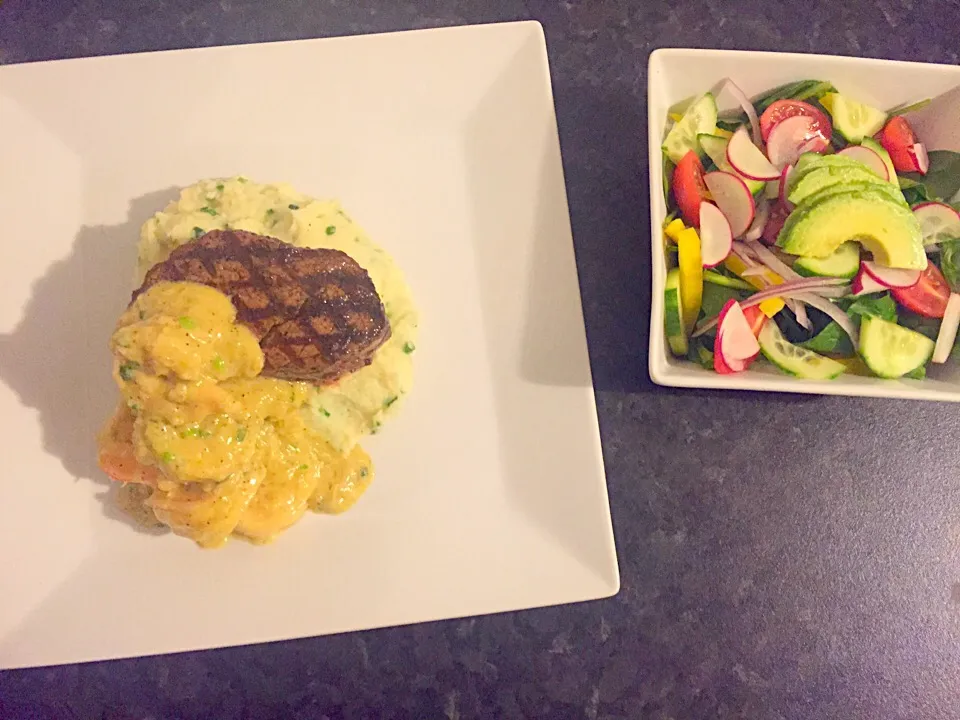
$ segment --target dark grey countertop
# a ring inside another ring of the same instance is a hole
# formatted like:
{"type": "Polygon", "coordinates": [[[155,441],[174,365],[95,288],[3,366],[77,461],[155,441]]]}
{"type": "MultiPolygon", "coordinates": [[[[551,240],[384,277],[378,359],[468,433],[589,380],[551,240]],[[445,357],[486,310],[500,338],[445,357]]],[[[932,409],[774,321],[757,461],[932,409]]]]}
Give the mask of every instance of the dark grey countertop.
{"type": "Polygon", "coordinates": [[[959,0],[853,0],[830,2],[548,0],[5,0],[0,7],[0,63],[170,48],[314,37],[528,18],[543,22],[549,49],[622,579],[620,595],[601,602],[244,648],[0,674],[0,717],[58,719],[277,718],[581,718],[922,719],[960,717],[960,445],[954,443],[960,408],[927,403],[663,390],[652,385],[645,372],[649,281],[645,89],[647,55],[658,46],[693,46],[831,53],[957,64],[959,0]]]}

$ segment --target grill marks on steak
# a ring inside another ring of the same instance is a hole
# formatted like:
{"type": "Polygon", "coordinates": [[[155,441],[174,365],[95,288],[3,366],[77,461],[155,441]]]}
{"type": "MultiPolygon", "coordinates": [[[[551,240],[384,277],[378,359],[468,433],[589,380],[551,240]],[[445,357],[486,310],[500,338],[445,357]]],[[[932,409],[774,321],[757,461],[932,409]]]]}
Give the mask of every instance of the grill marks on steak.
{"type": "Polygon", "coordinates": [[[133,298],[160,281],[190,281],[214,287],[230,297],[237,310],[237,320],[251,329],[257,338],[265,355],[264,375],[282,379],[329,383],[370,363],[373,354],[390,336],[390,327],[380,298],[367,272],[348,255],[338,250],[297,248],[270,237],[239,230],[214,230],[174,250],[168,259],[150,269],[133,298]]]}

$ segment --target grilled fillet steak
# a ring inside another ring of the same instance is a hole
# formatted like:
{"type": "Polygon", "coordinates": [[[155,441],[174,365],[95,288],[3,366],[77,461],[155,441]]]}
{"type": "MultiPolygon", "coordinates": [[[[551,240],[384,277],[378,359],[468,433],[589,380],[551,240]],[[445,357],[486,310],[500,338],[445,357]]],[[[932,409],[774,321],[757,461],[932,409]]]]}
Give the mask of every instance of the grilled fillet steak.
{"type": "Polygon", "coordinates": [[[262,375],[288,380],[329,383],[370,363],[373,354],[390,336],[390,327],[380,298],[367,272],[348,255],[334,249],[310,249],[291,246],[274,238],[237,230],[214,230],[174,250],[167,260],[151,268],[133,298],[160,281],[190,281],[214,287],[230,297],[236,308],[238,321],[250,328],[258,340],[266,358],[262,375]]]}

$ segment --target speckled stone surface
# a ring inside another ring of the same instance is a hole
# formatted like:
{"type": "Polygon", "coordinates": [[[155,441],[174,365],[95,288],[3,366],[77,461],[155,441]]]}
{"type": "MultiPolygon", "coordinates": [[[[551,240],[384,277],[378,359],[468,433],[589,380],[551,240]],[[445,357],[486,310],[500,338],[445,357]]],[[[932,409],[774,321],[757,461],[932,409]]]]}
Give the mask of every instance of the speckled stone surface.
{"type": "Polygon", "coordinates": [[[727,0],[700,2],[461,0],[5,0],[0,7],[0,59],[3,63],[170,48],[312,37],[526,18],[544,23],[549,49],[623,583],[620,595],[603,602],[229,650],[0,674],[0,718],[58,719],[277,718],[535,718],[609,720],[625,718],[874,719],[956,719],[960,709],[960,407],[902,402],[671,391],[653,387],[645,372],[650,270],[645,148],[645,70],[648,52],[659,46],[694,46],[818,52],[958,63],[959,0],[887,0],[791,3],[727,0]]]}

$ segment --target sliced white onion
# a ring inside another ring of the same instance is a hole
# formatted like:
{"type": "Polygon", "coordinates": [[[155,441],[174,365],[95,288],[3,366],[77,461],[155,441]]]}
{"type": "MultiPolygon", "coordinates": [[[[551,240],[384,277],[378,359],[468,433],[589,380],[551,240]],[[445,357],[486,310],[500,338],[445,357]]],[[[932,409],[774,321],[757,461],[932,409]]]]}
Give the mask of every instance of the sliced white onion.
{"type": "Polygon", "coordinates": [[[757,201],[755,216],[753,222],[744,235],[745,241],[757,241],[761,237],[770,215],[770,203],[765,197],[757,201]]]}
{"type": "Polygon", "coordinates": [[[745,243],[759,261],[781,276],[786,281],[791,281],[803,279],[803,278],[779,258],[768,248],[755,240],[745,243]]]}
{"type": "Polygon", "coordinates": [[[740,87],[735,84],[729,77],[724,82],[722,87],[730,91],[730,92],[741,106],[748,118],[751,126],[751,133],[754,144],[758,147],[762,149],[764,145],[760,127],[759,119],[752,103],[740,87]]]}
{"type": "Polygon", "coordinates": [[[850,316],[837,305],[822,297],[811,293],[802,293],[795,296],[797,300],[817,309],[827,315],[833,320],[848,334],[855,349],[857,349],[859,341],[858,332],[856,326],[850,316]]]}
{"type": "Polygon", "coordinates": [[[935,348],[932,358],[932,362],[941,364],[946,362],[953,348],[960,322],[960,295],[951,292],[936,342],[935,348]]]}
{"type": "Polygon", "coordinates": [[[788,299],[784,302],[790,310],[794,313],[797,322],[803,329],[808,330],[812,329],[812,324],[806,311],[804,304],[798,300],[794,299],[788,299]]]}
{"type": "Polygon", "coordinates": [[[748,268],[756,268],[754,267],[765,269],[755,258],[749,250],[742,242],[734,241],[732,245],[732,253],[738,257],[748,268]]]}
{"type": "MultiPolygon", "coordinates": [[[[759,304],[765,300],[775,297],[786,299],[803,299],[807,294],[834,297],[843,297],[849,290],[848,281],[842,278],[806,278],[800,281],[771,286],[754,294],[745,300],[741,302],[741,307],[745,309],[759,304]]],[[[692,337],[696,337],[710,330],[717,324],[719,318],[715,317],[701,322],[692,333],[692,337]]]]}
{"type": "Polygon", "coordinates": [[[757,264],[750,267],[738,274],[743,278],[754,277],[761,277],[766,275],[769,271],[765,266],[757,264]]]}

